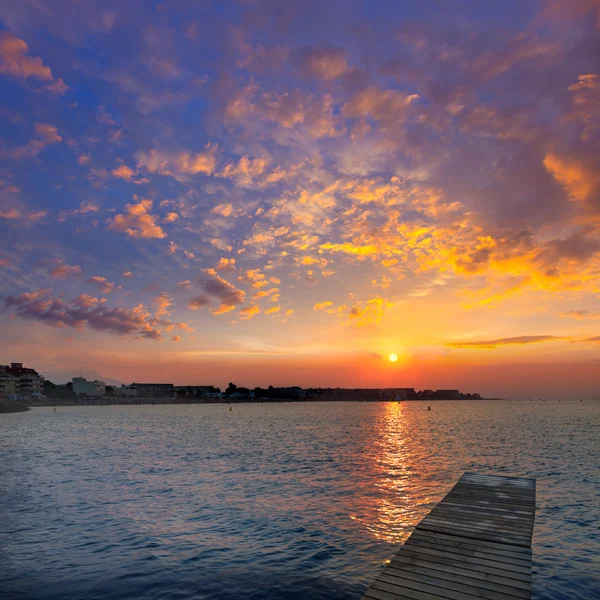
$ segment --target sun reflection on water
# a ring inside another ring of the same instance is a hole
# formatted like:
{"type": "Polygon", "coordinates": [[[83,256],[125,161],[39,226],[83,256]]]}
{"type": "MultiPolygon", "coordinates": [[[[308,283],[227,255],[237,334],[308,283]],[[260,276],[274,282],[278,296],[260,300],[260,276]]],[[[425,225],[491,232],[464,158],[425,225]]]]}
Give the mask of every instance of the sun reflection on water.
{"type": "Polygon", "coordinates": [[[411,420],[415,413],[410,414],[405,404],[393,402],[381,403],[381,410],[377,416],[376,436],[368,450],[368,455],[371,460],[374,483],[374,491],[370,498],[370,505],[364,507],[364,515],[351,517],[360,521],[363,525],[375,538],[394,544],[403,542],[426,513],[432,504],[429,495],[431,488],[423,479],[423,459],[427,456],[426,440],[416,439],[411,435],[411,420]]]}

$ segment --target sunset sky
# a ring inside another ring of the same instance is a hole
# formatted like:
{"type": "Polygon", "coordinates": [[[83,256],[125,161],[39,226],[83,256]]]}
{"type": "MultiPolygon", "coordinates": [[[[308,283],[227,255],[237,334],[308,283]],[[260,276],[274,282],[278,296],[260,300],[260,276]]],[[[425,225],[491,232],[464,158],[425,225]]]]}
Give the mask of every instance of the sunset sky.
{"type": "Polygon", "coordinates": [[[163,381],[178,384],[298,385],[305,386],[454,388],[507,397],[600,397],[600,4],[599,0],[482,2],[478,0],[434,1],[147,1],[0,0],[0,365],[19,360],[59,383],[77,374],[121,381],[163,381]]]}

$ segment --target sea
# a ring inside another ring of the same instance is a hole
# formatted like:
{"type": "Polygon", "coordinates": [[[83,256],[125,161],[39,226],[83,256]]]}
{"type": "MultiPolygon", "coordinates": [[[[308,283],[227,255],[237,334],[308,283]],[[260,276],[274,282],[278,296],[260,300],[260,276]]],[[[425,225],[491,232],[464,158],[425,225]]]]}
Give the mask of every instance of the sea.
{"type": "Polygon", "coordinates": [[[423,516],[439,501],[465,471],[537,478],[537,506],[533,545],[533,598],[538,599],[600,599],[600,403],[588,401],[496,401],[298,403],[129,406],[34,408],[31,412],[0,415],[0,598],[30,600],[234,600],[358,600],[423,516]]]}

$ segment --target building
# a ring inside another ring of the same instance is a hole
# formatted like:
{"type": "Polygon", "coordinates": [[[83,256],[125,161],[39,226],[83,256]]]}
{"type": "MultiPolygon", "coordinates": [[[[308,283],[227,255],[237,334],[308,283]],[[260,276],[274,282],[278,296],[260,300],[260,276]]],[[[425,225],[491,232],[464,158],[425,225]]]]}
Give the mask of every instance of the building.
{"type": "Polygon", "coordinates": [[[459,390],[455,389],[447,389],[443,390],[435,390],[435,397],[439,399],[455,399],[460,398],[461,395],[459,390]]]}
{"type": "Polygon", "coordinates": [[[0,365],[0,397],[4,397],[9,396],[16,395],[17,385],[18,378],[13,375],[7,371],[7,367],[0,365]]]}
{"type": "Polygon", "coordinates": [[[135,389],[137,397],[144,398],[164,398],[169,397],[171,398],[175,396],[175,391],[174,384],[170,383],[169,384],[163,383],[133,383],[127,387],[135,389]]]}
{"type": "Polygon", "coordinates": [[[134,386],[122,384],[119,388],[115,388],[115,395],[122,397],[137,397],[137,390],[134,386]]]}
{"type": "Polygon", "coordinates": [[[26,396],[36,392],[41,392],[43,389],[43,377],[38,374],[36,370],[23,367],[23,363],[11,363],[10,366],[2,367],[5,373],[11,375],[16,379],[15,384],[15,393],[19,396],[26,396]]]}
{"type": "Polygon", "coordinates": [[[72,381],[73,391],[77,396],[85,395],[86,396],[105,396],[105,382],[95,380],[93,381],[89,381],[83,377],[73,377],[72,381]]]}

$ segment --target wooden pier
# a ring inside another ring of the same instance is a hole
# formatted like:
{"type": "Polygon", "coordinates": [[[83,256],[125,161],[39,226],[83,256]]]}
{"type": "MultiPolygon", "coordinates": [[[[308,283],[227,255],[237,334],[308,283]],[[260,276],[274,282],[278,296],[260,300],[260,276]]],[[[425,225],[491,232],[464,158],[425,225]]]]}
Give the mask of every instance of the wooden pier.
{"type": "Polygon", "coordinates": [[[534,479],[464,473],[454,487],[420,523],[395,556],[364,595],[362,600],[438,600],[442,599],[471,600],[478,598],[501,600],[529,599],[531,595],[531,572],[532,560],[531,543],[534,523],[536,483],[534,479]]]}

